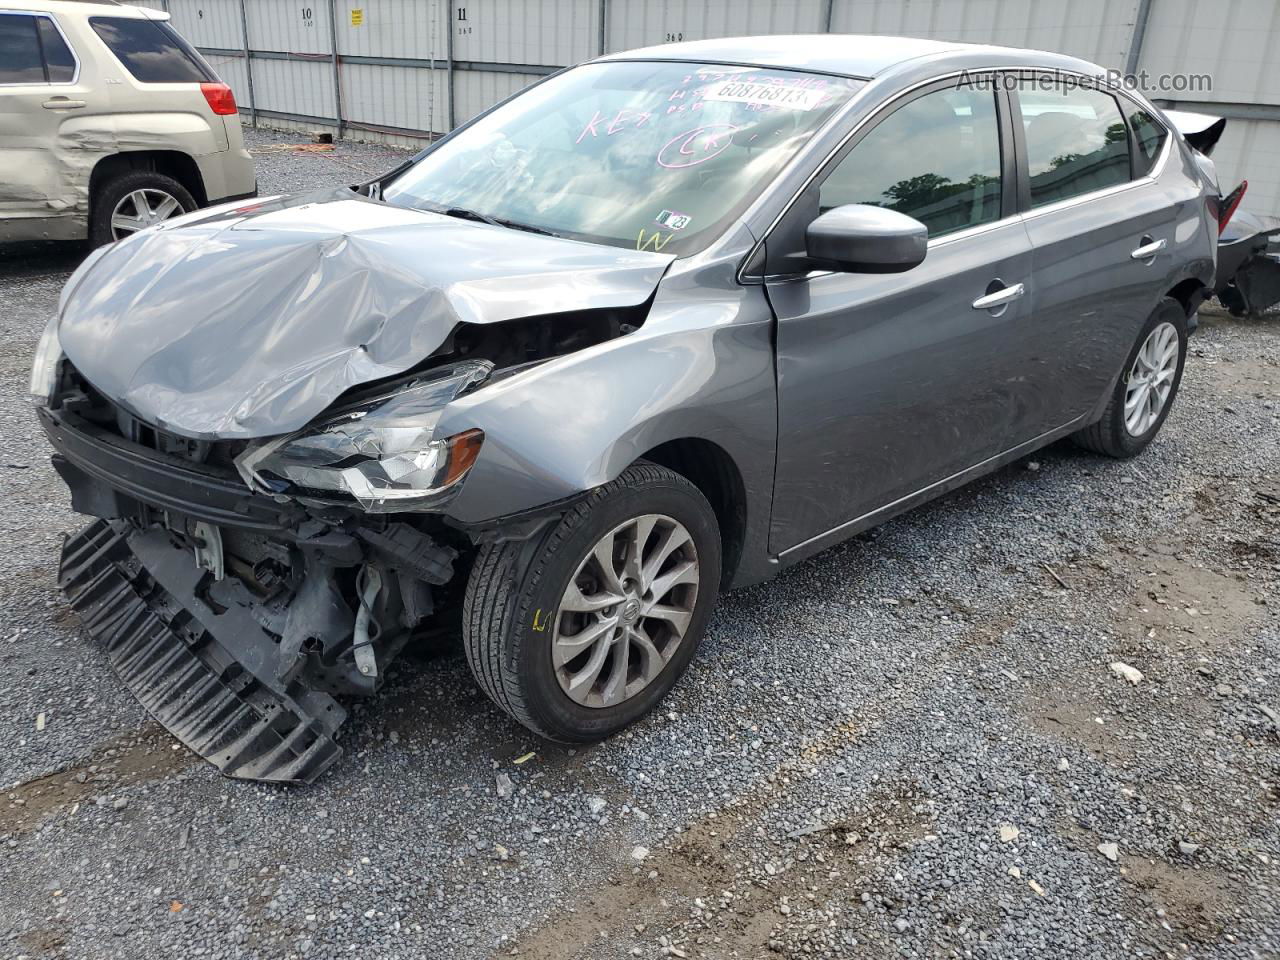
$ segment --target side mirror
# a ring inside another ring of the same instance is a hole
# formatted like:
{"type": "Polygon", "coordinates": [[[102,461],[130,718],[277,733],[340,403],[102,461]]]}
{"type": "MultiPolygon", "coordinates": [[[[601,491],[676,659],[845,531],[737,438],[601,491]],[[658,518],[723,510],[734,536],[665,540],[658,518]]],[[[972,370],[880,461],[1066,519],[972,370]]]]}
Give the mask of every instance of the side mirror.
{"type": "Polygon", "coordinates": [[[873,273],[892,273],[910,270],[924,260],[927,250],[928,232],[925,225],[911,217],[889,209],[863,204],[850,204],[834,208],[820,215],[807,226],[805,238],[807,256],[824,267],[842,272],[873,273]]]}

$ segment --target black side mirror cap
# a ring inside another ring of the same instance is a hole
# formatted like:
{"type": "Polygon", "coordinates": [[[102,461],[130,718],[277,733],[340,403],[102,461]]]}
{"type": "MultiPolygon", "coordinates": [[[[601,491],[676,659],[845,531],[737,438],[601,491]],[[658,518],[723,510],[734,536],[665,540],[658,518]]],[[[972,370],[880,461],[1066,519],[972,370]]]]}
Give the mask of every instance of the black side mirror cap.
{"type": "Polygon", "coordinates": [[[928,234],[926,226],[913,218],[893,210],[865,204],[850,204],[833,208],[820,215],[809,224],[804,234],[807,256],[824,268],[842,272],[869,273],[886,273],[905,272],[920,264],[927,254],[928,234]]]}

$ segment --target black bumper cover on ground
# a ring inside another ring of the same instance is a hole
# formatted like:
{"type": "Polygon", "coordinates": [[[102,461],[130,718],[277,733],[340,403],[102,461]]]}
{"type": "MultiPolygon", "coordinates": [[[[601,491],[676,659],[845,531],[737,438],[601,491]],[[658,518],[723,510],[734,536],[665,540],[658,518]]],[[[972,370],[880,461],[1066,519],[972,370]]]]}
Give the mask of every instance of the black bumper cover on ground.
{"type": "MultiPolygon", "coordinates": [[[[195,565],[167,564],[153,555],[166,549],[162,532],[138,532],[121,522],[96,521],[64,542],[58,582],[94,639],[101,643],[115,671],[148,711],[186,745],[231,777],[290,783],[310,783],[341,756],[333,735],[346,713],[329,695],[309,689],[282,692],[269,689],[232,656],[200,618],[190,595],[181,602],[166,587],[182,590],[182,583],[161,584],[146,568],[139,554],[146,556],[149,565],[167,566],[176,580],[196,578],[202,573],[195,565]]],[[[232,611],[208,612],[207,619],[220,621],[232,611]]],[[[252,625],[227,623],[231,630],[252,625]]]]}

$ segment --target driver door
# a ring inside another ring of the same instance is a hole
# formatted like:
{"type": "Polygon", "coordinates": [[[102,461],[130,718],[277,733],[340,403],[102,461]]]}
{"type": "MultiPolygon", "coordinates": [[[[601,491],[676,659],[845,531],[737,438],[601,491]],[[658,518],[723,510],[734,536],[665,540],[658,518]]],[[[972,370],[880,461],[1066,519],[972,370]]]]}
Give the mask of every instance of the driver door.
{"type": "Polygon", "coordinates": [[[922,221],[930,231],[926,260],[906,273],[808,273],[766,277],[766,289],[777,318],[778,454],[770,546],[775,553],[814,551],[888,515],[961,472],[1024,441],[1044,399],[1038,349],[1025,330],[1032,290],[1030,245],[1024,225],[1015,214],[1015,177],[1006,96],[990,87],[959,87],[948,81],[898,101],[829,163],[767,240],[768,274],[787,262],[787,247],[803,243],[803,228],[821,211],[852,202],[889,207],[922,221]]]}

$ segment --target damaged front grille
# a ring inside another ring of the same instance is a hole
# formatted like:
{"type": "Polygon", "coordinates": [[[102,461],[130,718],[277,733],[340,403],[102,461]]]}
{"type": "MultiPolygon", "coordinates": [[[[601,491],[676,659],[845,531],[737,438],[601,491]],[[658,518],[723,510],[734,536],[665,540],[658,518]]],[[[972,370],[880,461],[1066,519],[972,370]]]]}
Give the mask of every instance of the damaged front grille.
{"type": "Polygon", "coordinates": [[[208,464],[233,470],[235,458],[248,446],[245,441],[211,441],[188,438],[159,428],[142,420],[105,396],[83,377],[69,360],[64,360],[62,378],[64,388],[57,397],[58,404],[99,427],[127,441],[168,456],[174,456],[196,464],[208,464]]]}

